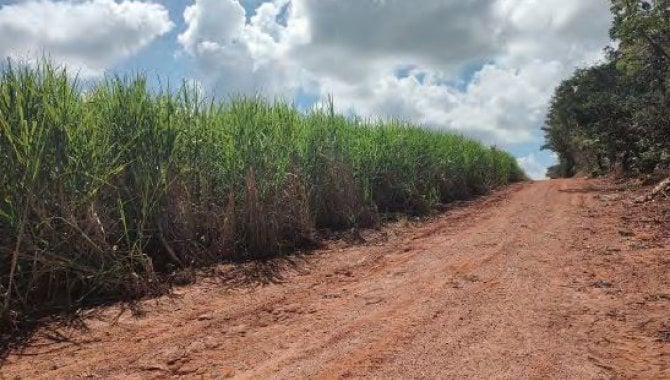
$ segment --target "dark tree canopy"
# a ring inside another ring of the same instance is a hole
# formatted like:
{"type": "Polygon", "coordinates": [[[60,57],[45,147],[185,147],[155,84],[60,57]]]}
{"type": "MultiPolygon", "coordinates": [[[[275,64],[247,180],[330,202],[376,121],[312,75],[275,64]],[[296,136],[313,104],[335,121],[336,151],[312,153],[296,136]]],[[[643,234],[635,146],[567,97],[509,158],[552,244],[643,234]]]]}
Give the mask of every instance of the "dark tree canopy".
{"type": "Polygon", "coordinates": [[[556,152],[559,158],[559,164],[549,170],[549,177],[571,176],[577,173],[588,174],[603,174],[607,172],[639,173],[652,171],[670,164],[670,95],[667,90],[670,73],[670,0],[643,1],[631,0],[612,0],[612,11],[614,18],[610,33],[618,48],[608,50],[608,62],[593,67],[577,70],[572,77],[562,82],[555,92],[544,128],[546,141],[544,148],[556,152]]]}

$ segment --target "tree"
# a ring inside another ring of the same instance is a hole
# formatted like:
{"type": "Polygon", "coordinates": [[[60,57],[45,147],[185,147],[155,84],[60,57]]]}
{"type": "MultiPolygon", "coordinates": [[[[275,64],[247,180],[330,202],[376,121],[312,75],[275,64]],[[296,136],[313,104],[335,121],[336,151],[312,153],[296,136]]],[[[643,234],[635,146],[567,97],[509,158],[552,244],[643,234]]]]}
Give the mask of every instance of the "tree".
{"type": "Polygon", "coordinates": [[[546,148],[555,151],[559,157],[559,165],[551,169],[552,175],[569,176],[579,172],[586,173],[602,173],[615,170],[626,173],[651,171],[670,162],[670,95],[668,89],[670,70],[670,0],[643,1],[635,0],[612,0],[613,23],[610,32],[612,39],[618,43],[618,48],[610,48],[607,63],[579,70],[556,89],[545,125],[546,148]]]}

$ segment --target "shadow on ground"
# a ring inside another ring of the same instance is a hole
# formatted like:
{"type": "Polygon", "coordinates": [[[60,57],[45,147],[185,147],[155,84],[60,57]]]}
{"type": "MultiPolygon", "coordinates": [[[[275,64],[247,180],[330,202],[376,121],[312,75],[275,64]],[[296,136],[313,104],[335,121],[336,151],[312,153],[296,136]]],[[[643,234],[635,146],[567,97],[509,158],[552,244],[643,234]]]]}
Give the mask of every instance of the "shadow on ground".
{"type": "Polygon", "coordinates": [[[264,260],[258,260],[239,263],[223,268],[217,268],[205,275],[216,277],[225,289],[254,288],[283,283],[288,276],[296,274],[308,274],[310,267],[308,259],[311,254],[305,253],[264,260]]]}
{"type": "MultiPolygon", "coordinates": [[[[125,300],[113,302],[97,303],[44,318],[24,322],[9,332],[0,335],[0,370],[10,353],[26,356],[34,356],[57,351],[72,345],[79,345],[83,343],[71,339],[61,332],[64,328],[88,331],[86,319],[93,317],[100,312],[100,306],[116,305],[120,308],[116,319],[111,321],[113,325],[120,316],[129,311],[138,318],[143,315],[141,299],[137,300],[125,300]],[[36,352],[26,353],[22,351],[24,347],[36,338],[42,338],[45,342],[36,352]],[[58,349],[50,348],[58,345],[58,349]]],[[[197,271],[197,276],[206,279],[211,279],[221,285],[226,290],[255,288],[284,283],[286,278],[296,274],[300,275],[308,273],[310,269],[309,258],[311,253],[295,253],[290,255],[263,260],[240,261],[234,263],[197,271]]],[[[179,285],[188,285],[191,281],[179,285]]]]}

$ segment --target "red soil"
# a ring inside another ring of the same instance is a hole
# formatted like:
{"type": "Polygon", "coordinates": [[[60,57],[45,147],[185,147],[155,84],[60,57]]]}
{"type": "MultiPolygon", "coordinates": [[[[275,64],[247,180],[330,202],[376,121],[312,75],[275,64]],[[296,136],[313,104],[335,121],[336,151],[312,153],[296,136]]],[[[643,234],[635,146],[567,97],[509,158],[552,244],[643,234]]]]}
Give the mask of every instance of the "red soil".
{"type": "Polygon", "coordinates": [[[338,241],[314,254],[260,264],[219,267],[222,277],[201,279],[196,285],[178,289],[174,295],[140,303],[140,316],[118,306],[94,310],[82,320],[86,328],[44,327],[25,348],[10,355],[0,370],[0,378],[143,378],[334,378],[357,377],[394,378],[670,378],[670,241],[659,202],[639,205],[631,201],[637,194],[617,191],[611,183],[601,181],[559,180],[517,185],[424,222],[399,222],[380,231],[364,233],[367,242],[352,247],[338,241]]]}

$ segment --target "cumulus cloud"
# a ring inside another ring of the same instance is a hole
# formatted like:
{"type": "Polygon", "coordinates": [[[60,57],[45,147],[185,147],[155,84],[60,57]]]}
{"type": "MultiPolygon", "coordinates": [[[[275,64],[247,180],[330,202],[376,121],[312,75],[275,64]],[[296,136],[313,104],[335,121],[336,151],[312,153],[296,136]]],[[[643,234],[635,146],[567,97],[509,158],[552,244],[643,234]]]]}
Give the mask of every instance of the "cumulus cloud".
{"type": "Polygon", "coordinates": [[[546,175],[547,167],[541,163],[539,159],[535,153],[530,154],[516,159],[519,165],[531,179],[538,180],[547,179],[546,175]]]}
{"type": "Polygon", "coordinates": [[[337,75],[341,80],[357,81],[382,67],[410,64],[437,67],[442,70],[456,69],[459,65],[492,57],[501,51],[501,25],[496,22],[496,13],[489,0],[455,1],[433,0],[412,1],[400,0],[368,1],[352,0],[302,0],[297,2],[303,11],[301,15],[307,18],[310,26],[311,43],[300,47],[295,52],[309,69],[321,75],[337,75]]]}
{"type": "Polygon", "coordinates": [[[59,63],[63,63],[79,71],[85,76],[99,75],[151,43],[155,39],[171,30],[174,26],[165,8],[159,4],[137,1],[89,0],[67,0],[59,1],[37,0],[29,0],[0,6],[0,56],[23,60],[31,60],[44,54],[59,63]]]}
{"type": "Polygon", "coordinates": [[[505,40],[506,52],[500,60],[510,65],[523,65],[530,60],[555,61],[563,63],[567,66],[591,61],[600,57],[602,50],[609,40],[608,31],[611,20],[609,9],[610,2],[606,0],[592,0],[588,1],[572,0],[496,0],[495,6],[499,21],[504,23],[503,39],[505,40]]]}
{"type": "Polygon", "coordinates": [[[442,129],[447,128],[482,140],[488,143],[508,145],[527,142],[533,139],[533,132],[541,125],[552,90],[562,68],[558,63],[536,63],[528,65],[523,71],[487,64],[474,74],[468,84],[463,87],[447,84],[445,78],[432,72],[418,69],[410,71],[407,76],[399,77],[391,70],[374,75],[367,82],[351,83],[323,80],[322,87],[333,93],[341,111],[362,113],[368,115],[382,115],[414,121],[432,128],[442,129]]]}
{"type": "Polygon", "coordinates": [[[194,4],[187,7],[184,12],[184,18],[188,28],[183,33],[178,36],[178,40],[187,51],[193,53],[200,49],[206,50],[208,45],[230,45],[234,44],[236,39],[240,36],[242,29],[245,25],[245,10],[239,2],[227,0],[199,0],[194,4]]]}
{"type": "Polygon", "coordinates": [[[578,66],[589,64],[602,57],[602,49],[608,43],[609,9],[608,0],[471,0],[424,0],[417,2],[402,0],[277,0],[261,2],[254,0],[196,0],[184,13],[187,26],[178,39],[196,65],[206,87],[225,93],[258,91],[289,96],[306,92],[318,97],[333,95],[339,110],[369,117],[396,117],[421,123],[434,128],[450,129],[506,147],[532,142],[538,137],[533,132],[541,126],[554,87],[578,66]],[[251,2],[258,7],[252,14],[246,12],[251,2]]]}
{"type": "MultiPolygon", "coordinates": [[[[555,86],[578,66],[589,64],[602,57],[602,51],[608,40],[609,11],[607,1],[553,0],[540,2],[531,0],[501,0],[481,2],[467,2],[428,0],[417,6],[414,2],[365,1],[348,9],[363,8],[365,16],[344,21],[344,29],[356,32],[340,32],[329,22],[312,22],[311,27],[312,39],[310,44],[299,47],[300,56],[307,56],[306,65],[320,77],[321,93],[332,93],[344,109],[353,109],[363,114],[402,116],[434,127],[452,129],[494,143],[508,146],[532,141],[545,116],[549,100],[555,86]],[[459,82],[458,68],[470,64],[478,66],[464,84],[459,82]],[[457,30],[446,28],[431,17],[438,13],[446,25],[457,16],[469,21],[457,24],[457,30]],[[412,67],[413,76],[398,77],[397,69],[406,66],[412,67]],[[414,42],[415,47],[404,47],[404,38],[414,42]],[[385,24],[397,30],[395,34],[383,29],[385,24]],[[388,35],[390,42],[376,44],[388,35]],[[406,33],[403,38],[392,38],[400,33],[406,33]],[[415,32],[422,20],[422,28],[415,32]],[[445,50],[457,54],[444,54],[445,50]]],[[[311,12],[327,12],[326,20],[339,14],[331,8],[341,9],[354,1],[331,1],[303,0],[311,5],[311,12]]],[[[318,15],[310,14],[310,20],[321,20],[318,15]]]]}
{"type": "Polygon", "coordinates": [[[248,21],[245,10],[238,0],[197,0],[183,11],[186,28],[178,37],[178,41],[194,63],[202,81],[210,90],[218,94],[263,92],[272,95],[291,95],[300,89],[305,82],[300,79],[303,70],[297,62],[289,57],[289,51],[293,46],[306,42],[307,32],[303,18],[295,16],[298,8],[291,5],[289,0],[278,0],[262,3],[248,21]],[[283,15],[286,22],[280,20],[283,15]]]}

